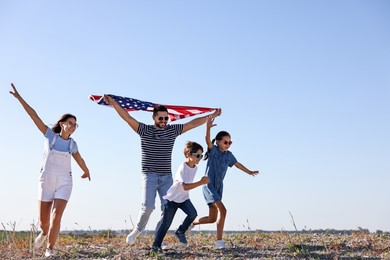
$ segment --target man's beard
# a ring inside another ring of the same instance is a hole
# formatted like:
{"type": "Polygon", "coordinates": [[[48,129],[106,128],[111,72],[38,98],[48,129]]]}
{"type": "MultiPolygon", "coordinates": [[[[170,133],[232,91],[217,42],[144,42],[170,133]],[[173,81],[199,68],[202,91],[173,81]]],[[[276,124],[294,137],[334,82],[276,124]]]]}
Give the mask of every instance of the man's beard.
{"type": "Polygon", "coordinates": [[[166,123],[160,122],[161,123],[157,123],[154,125],[158,128],[162,128],[161,129],[165,127],[166,125],[166,123]]]}

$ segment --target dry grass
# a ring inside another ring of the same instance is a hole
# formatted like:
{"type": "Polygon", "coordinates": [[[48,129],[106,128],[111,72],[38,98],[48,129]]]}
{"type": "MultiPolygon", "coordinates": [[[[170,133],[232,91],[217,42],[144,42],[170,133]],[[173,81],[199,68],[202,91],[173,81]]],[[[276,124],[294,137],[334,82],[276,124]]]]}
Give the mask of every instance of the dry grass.
{"type": "MultiPolygon", "coordinates": [[[[176,239],[172,233],[168,234],[164,240],[171,248],[155,255],[150,254],[153,237],[151,232],[141,235],[134,246],[128,246],[125,242],[126,234],[118,234],[108,231],[104,231],[98,234],[61,234],[56,247],[57,259],[390,259],[390,234],[381,232],[373,233],[359,230],[357,231],[331,232],[327,231],[315,232],[265,232],[261,231],[225,233],[224,239],[228,248],[221,250],[212,249],[216,235],[212,233],[194,232],[188,237],[190,247],[184,248],[179,247],[176,239]]],[[[0,239],[0,259],[43,259],[44,249],[32,250],[33,233],[29,232],[2,231],[0,239]]]]}

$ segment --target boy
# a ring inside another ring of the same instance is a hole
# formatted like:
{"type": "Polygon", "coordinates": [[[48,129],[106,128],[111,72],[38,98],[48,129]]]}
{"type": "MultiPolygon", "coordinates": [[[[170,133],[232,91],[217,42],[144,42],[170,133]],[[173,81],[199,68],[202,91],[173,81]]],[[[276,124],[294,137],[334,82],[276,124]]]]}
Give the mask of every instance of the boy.
{"type": "Polygon", "coordinates": [[[167,202],[164,207],[163,218],[162,223],[157,232],[155,238],[151,251],[157,253],[161,246],[163,240],[172,222],[178,208],[182,209],[187,215],[183,222],[176,231],[175,234],[182,246],[187,246],[187,242],[185,233],[197,216],[197,212],[189,198],[189,190],[193,189],[209,182],[209,178],[207,176],[203,176],[199,181],[193,182],[197,169],[197,165],[203,157],[203,147],[199,144],[195,142],[187,142],[184,149],[185,161],[179,167],[176,174],[174,183],[169,189],[167,193],[163,198],[167,200],[167,202]]]}

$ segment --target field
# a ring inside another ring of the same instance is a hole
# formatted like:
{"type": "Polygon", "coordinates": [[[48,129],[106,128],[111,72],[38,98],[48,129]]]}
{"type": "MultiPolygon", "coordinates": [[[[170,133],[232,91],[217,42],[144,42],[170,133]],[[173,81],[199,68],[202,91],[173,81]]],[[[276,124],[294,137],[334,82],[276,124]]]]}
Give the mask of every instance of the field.
{"type": "MultiPolygon", "coordinates": [[[[126,234],[109,231],[104,231],[83,233],[83,232],[60,234],[56,247],[57,259],[185,259],[390,259],[390,233],[382,232],[370,233],[366,230],[349,231],[321,230],[322,231],[287,232],[246,231],[242,232],[226,232],[223,237],[228,248],[221,250],[214,250],[215,233],[209,232],[193,231],[188,237],[189,247],[185,248],[179,246],[173,233],[168,233],[164,241],[171,247],[155,255],[150,253],[153,237],[152,232],[144,232],[133,246],[128,246],[125,242],[126,234]]],[[[32,242],[36,234],[29,232],[12,232],[4,230],[0,232],[0,259],[44,259],[44,249],[32,250],[32,242]]]]}

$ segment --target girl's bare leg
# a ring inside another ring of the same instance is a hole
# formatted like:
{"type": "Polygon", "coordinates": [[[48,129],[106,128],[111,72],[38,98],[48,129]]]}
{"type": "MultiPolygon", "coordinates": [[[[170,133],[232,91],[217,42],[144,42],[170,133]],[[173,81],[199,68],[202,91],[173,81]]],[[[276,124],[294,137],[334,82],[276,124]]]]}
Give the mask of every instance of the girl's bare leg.
{"type": "Polygon", "coordinates": [[[226,217],[227,211],[224,205],[221,201],[219,201],[214,203],[218,211],[217,226],[217,240],[222,240],[223,235],[224,225],[226,217]]]}
{"type": "Polygon", "coordinates": [[[209,215],[207,216],[202,217],[193,221],[193,224],[196,225],[203,224],[207,224],[216,222],[218,214],[218,210],[215,205],[215,203],[212,203],[209,207],[209,215]]]}

